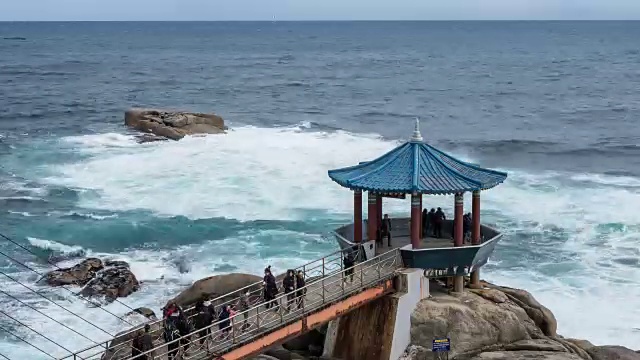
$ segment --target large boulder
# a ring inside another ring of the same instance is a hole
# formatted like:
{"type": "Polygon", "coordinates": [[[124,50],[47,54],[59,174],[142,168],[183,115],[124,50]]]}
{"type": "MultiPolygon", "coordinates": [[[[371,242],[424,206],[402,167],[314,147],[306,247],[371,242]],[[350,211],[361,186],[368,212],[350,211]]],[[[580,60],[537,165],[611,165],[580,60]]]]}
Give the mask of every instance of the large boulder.
{"type": "Polygon", "coordinates": [[[430,347],[433,339],[439,337],[451,337],[452,346],[451,357],[461,354],[477,351],[490,346],[505,345],[522,340],[541,339],[544,335],[534,322],[521,307],[510,301],[496,303],[490,299],[498,299],[502,301],[504,297],[498,294],[496,290],[487,290],[483,295],[468,291],[455,296],[444,294],[436,294],[431,298],[423,300],[418,304],[411,317],[411,344],[430,347]]]}
{"type": "Polygon", "coordinates": [[[80,295],[88,298],[95,297],[102,297],[108,303],[112,302],[119,297],[125,297],[138,290],[140,285],[137,279],[130,269],[126,262],[118,261],[113,261],[108,263],[111,267],[107,267],[96,273],[94,278],[89,282],[85,286],[80,292],[80,295]]]}
{"type": "Polygon", "coordinates": [[[564,338],[556,333],[557,325],[555,318],[551,311],[542,305],[529,293],[523,290],[503,287],[483,282],[479,289],[470,289],[460,294],[446,294],[437,292],[430,298],[421,301],[411,315],[411,344],[401,359],[406,360],[424,360],[432,358],[431,347],[432,340],[437,337],[449,337],[451,341],[451,351],[448,356],[453,360],[522,360],[532,359],[547,360],[640,360],[640,354],[632,350],[618,346],[596,346],[585,340],[564,338]]]}
{"type": "Polygon", "coordinates": [[[183,307],[188,307],[194,304],[204,296],[215,298],[244,287],[258,283],[252,290],[256,290],[261,288],[261,277],[255,275],[238,273],[230,273],[232,274],[216,275],[199,280],[193,283],[193,284],[167,303],[174,302],[183,307]]]}
{"type": "Polygon", "coordinates": [[[621,346],[595,346],[588,349],[587,351],[591,356],[593,360],[640,360],[640,353],[621,346]]]}
{"type": "Polygon", "coordinates": [[[139,307],[141,308],[137,308],[126,314],[124,315],[126,316],[130,316],[138,314],[143,316],[148,319],[153,320],[157,320],[157,316],[153,310],[146,307],[139,307]]]}
{"type": "MultiPolygon", "coordinates": [[[[226,129],[223,118],[213,114],[167,111],[151,109],[132,109],[125,112],[125,124],[130,127],[139,131],[174,140],[181,140],[185,135],[200,134],[216,134],[223,133],[226,129]]],[[[150,137],[144,141],[151,141],[159,139],[150,137]]]]}
{"type": "Polygon", "coordinates": [[[48,285],[53,286],[59,286],[72,285],[83,286],[95,277],[96,273],[104,268],[103,262],[97,258],[88,258],[80,263],[71,267],[52,271],[48,273],[43,277],[42,281],[48,285]]]}

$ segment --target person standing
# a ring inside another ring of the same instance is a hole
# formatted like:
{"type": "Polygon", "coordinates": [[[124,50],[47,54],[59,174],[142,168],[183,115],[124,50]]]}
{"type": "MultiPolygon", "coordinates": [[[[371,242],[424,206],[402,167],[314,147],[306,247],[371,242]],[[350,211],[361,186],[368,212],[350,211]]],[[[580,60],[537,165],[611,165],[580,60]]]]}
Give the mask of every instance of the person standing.
{"type": "Polygon", "coordinates": [[[347,283],[346,282],[348,276],[350,279],[350,283],[353,283],[354,269],[355,262],[354,257],[352,251],[352,249],[348,249],[345,254],[343,260],[344,270],[345,268],[344,273],[343,282],[347,283]]]}
{"type": "Polygon", "coordinates": [[[266,303],[266,308],[269,309],[273,307],[276,311],[278,307],[274,300],[278,292],[278,288],[277,285],[276,280],[271,271],[271,266],[268,266],[265,270],[265,274],[263,279],[264,293],[264,299],[266,303]]]}
{"type": "Polygon", "coordinates": [[[384,214],[384,216],[382,220],[381,229],[381,235],[384,240],[385,236],[387,238],[388,246],[391,247],[391,221],[388,215],[389,214],[384,214]]]}
{"type": "Polygon", "coordinates": [[[296,277],[296,295],[298,303],[298,309],[300,309],[304,307],[304,299],[306,295],[307,290],[304,285],[306,285],[303,272],[299,270],[296,277]]]}
{"type": "Polygon", "coordinates": [[[288,270],[286,275],[283,280],[282,284],[283,286],[284,292],[287,296],[286,311],[290,312],[291,305],[294,301],[296,296],[295,291],[296,287],[295,282],[295,274],[293,270],[288,270]]]}
{"type": "Polygon", "coordinates": [[[445,220],[446,220],[446,216],[440,207],[438,207],[436,213],[435,211],[434,228],[434,232],[436,237],[438,238],[442,238],[442,225],[445,220]]]}

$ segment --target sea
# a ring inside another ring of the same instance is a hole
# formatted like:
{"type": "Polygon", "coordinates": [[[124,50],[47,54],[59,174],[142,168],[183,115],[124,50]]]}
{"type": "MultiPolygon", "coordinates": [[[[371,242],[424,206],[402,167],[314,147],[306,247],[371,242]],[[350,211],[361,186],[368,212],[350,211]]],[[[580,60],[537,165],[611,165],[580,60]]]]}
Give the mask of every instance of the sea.
{"type": "MultiPolygon", "coordinates": [[[[640,22],[148,22],[0,23],[0,232],[13,241],[0,239],[0,353],[10,359],[42,359],[60,357],[105,339],[131,325],[120,319],[133,308],[144,306],[156,310],[197,279],[236,271],[259,274],[267,264],[281,272],[338,249],[329,231],[352,220],[353,194],[329,180],[327,170],[377,158],[410,137],[417,117],[426,142],[464,160],[508,172],[507,182],[482,193],[482,220],[506,233],[481,276],[498,284],[526,289],[556,314],[560,335],[640,349],[640,127],[640,22]],[[41,274],[55,268],[46,261],[53,256],[64,267],[93,256],[127,261],[142,284],[140,291],[100,308],[75,297],[76,289],[52,289],[38,284],[41,274]],[[219,113],[230,127],[227,135],[195,136],[176,141],[140,143],[124,124],[124,111],[134,106],[219,113]]],[[[394,217],[409,216],[409,200],[386,200],[384,211],[394,217]]],[[[452,213],[452,196],[430,196],[423,203],[452,213]]]]}

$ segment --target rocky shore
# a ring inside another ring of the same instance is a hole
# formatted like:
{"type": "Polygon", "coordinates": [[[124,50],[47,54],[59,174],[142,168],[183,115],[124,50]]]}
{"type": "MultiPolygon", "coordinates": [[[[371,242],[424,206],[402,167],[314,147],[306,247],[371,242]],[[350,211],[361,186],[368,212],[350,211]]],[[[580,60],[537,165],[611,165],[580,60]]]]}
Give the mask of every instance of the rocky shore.
{"type": "Polygon", "coordinates": [[[140,142],[145,142],[172,139],[170,140],[181,140],[185,135],[204,134],[217,134],[224,133],[226,129],[223,119],[219,116],[211,114],[170,111],[151,109],[132,109],[125,112],[125,125],[133,129],[146,133],[140,137],[140,142]]]}
{"type": "Polygon", "coordinates": [[[402,360],[420,360],[433,359],[431,345],[434,338],[449,337],[451,342],[450,360],[526,360],[530,359],[547,360],[640,360],[640,353],[620,346],[596,346],[586,340],[567,338],[557,334],[557,322],[552,312],[540,303],[527,291],[505,287],[483,282],[483,289],[467,289],[463,294],[450,294],[443,292],[434,292],[431,298],[421,301],[411,316],[411,343],[402,360]]]}

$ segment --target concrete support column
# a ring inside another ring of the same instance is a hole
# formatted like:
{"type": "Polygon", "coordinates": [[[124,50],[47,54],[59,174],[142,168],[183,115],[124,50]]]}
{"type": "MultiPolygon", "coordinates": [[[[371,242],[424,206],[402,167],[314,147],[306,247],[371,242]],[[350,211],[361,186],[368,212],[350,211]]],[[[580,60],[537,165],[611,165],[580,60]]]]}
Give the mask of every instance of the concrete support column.
{"type": "Polygon", "coordinates": [[[422,194],[413,193],[411,197],[411,224],[410,235],[412,247],[414,249],[420,248],[421,236],[420,232],[421,222],[421,203],[420,199],[422,194]]]}
{"type": "MultiPolygon", "coordinates": [[[[463,246],[463,194],[459,193],[455,194],[454,229],[453,228],[454,238],[454,246],[456,247],[463,246]]],[[[464,276],[454,276],[454,292],[462,292],[464,285],[464,276]]],[[[462,263],[457,265],[463,265],[462,263]]]]}
{"type": "Polygon", "coordinates": [[[363,220],[362,215],[362,190],[355,190],[354,193],[354,212],[353,210],[354,216],[354,242],[358,243],[362,241],[363,230],[362,227],[363,220]]]}
{"type": "Polygon", "coordinates": [[[377,206],[376,195],[369,191],[367,195],[368,195],[368,227],[367,225],[368,231],[368,240],[376,240],[377,222],[377,206]]]}
{"type": "MultiPolygon", "coordinates": [[[[480,211],[480,191],[474,191],[472,195],[472,233],[471,237],[472,245],[479,245],[481,242],[481,234],[480,211]]],[[[478,269],[471,273],[471,285],[475,287],[480,287],[480,270],[478,269]]]]}

